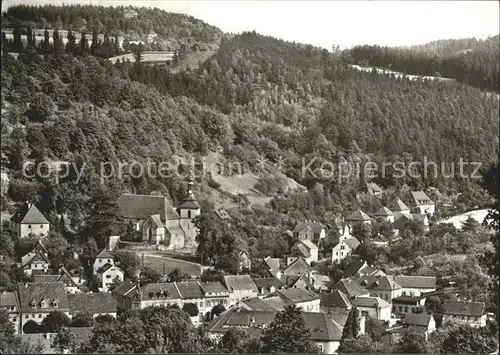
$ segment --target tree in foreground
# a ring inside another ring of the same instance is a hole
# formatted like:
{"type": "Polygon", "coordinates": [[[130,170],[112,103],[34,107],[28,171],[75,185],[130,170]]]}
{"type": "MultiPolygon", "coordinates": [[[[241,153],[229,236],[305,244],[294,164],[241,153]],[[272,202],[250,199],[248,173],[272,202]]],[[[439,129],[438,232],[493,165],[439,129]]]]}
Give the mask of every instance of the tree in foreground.
{"type": "Polygon", "coordinates": [[[358,338],[360,334],[360,316],[359,311],[355,306],[349,311],[348,317],[344,326],[342,336],[338,350],[340,352],[344,352],[344,344],[346,340],[350,340],[358,338]]]}
{"type": "Polygon", "coordinates": [[[182,309],[185,312],[191,317],[194,317],[198,315],[199,314],[199,310],[196,304],[192,303],[185,303],[182,309]]]}
{"type": "Polygon", "coordinates": [[[226,311],[226,309],[223,304],[218,304],[214,306],[211,311],[212,316],[217,316],[217,317],[221,314],[226,311]]]}
{"type": "Polygon", "coordinates": [[[62,353],[66,352],[73,353],[77,350],[77,339],[74,333],[69,330],[69,329],[65,327],[61,328],[55,337],[53,343],[53,347],[62,353]]]}
{"type": "Polygon", "coordinates": [[[30,320],[24,324],[23,329],[23,333],[28,334],[42,333],[42,328],[38,323],[33,320],[30,320]]]}
{"type": "Polygon", "coordinates": [[[0,351],[4,353],[10,344],[13,342],[14,338],[15,330],[14,325],[10,322],[8,314],[4,309],[0,309],[0,351]]]}
{"type": "Polygon", "coordinates": [[[397,344],[397,352],[404,353],[409,353],[413,354],[422,353],[430,353],[429,345],[426,338],[424,334],[415,332],[411,330],[407,330],[400,339],[397,344]]]}
{"type": "Polygon", "coordinates": [[[48,314],[46,318],[42,321],[41,325],[47,332],[52,333],[58,333],[61,328],[65,327],[69,327],[71,321],[67,315],[61,312],[57,311],[53,311],[48,314]]]}
{"type": "Polygon", "coordinates": [[[286,307],[284,311],[277,313],[274,320],[263,333],[262,338],[263,345],[261,351],[264,352],[302,353],[319,353],[319,348],[312,342],[310,330],[307,327],[302,315],[301,309],[293,305],[286,307]]]}
{"type": "Polygon", "coordinates": [[[485,328],[474,328],[468,325],[460,325],[450,330],[444,340],[441,346],[440,353],[451,354],[488,354],[494,352],[498,346],[498,334],[492,334],[485,328]]]}
{"type": "Polygon", "coordinates": [[[94,326],[94,319],[92,315],[88,312],[77,312],[72,318],[71,323],[71,327],[90,327],[94,326]]]}

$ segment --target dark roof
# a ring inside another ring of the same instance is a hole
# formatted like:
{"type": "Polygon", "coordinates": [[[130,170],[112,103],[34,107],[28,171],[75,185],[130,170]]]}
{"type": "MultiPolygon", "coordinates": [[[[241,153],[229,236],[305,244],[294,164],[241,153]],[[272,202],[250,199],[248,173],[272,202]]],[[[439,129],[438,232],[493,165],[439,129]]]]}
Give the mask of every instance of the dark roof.
{"type": "Polygon", "coordinates": [[[366,182],[366,188],[367,192],[371,195],[373,195],[377,194],[382,193],[382,190],[376,183],[372,182],[366,182]]]}
{"type": "Polygon", "coordinates": [[[376,212],[375,212],[374,216],[386,217],[387,216],[393,216],[394,214],[391,210],[384,206],[383,206],[376,212]]]}
{"type": "Polygon", "coordinates": [[[242,301],[244,309],[245,308],[247,308],[251,310],[260,311],[266,311],[273,312],[277,310],[266,302],[266,301],[256,297],[253,298],[247,299],[242,301]]]}
{"type": "Polygon", "coordinates": [[[443,307],[443,314],[452,315],[468,316],[479,317],[483,316],[485,311],[485,304],[482,302],[471,302],[445,301],[443,307]]]}
{"type": "Polygon", "coordinates": [[[393,223],[393,228],[398,230],[402,230],[406,228],[408,223],[412,221],[413,221],[412,215],[401,214],[393,223]]]}
{"type": "Polygon", "coordinates": [[[345,221],[368,221],[372,219],[366,214],[366,213],[359,209],[358,209],[347,217],[346,216],[345,221]]]}
{"type": "Polygon", "coordinates": [[[114,267],[119,270],[121,271],[121,269],[115,265],[114,265],[110,263],[107,263],[102,266],[98,271],[97,269],[97,273],[103,273],[110,269],[110,268],[114,267]]]}
{"type": "Polygon", "coordinates": [[[181,296],[181,298],[186,299],[199,299],[204,297],[204,295],[201,287],[198,281],[184,281],[182,282],[176,282],[175,284],[181,296]]]}
{"type": "Polygon", "coordinates": [[[21,267],[23,268],[26,266],[30,265],[34,262],[43,262],[47,264],[51,263],[50,262],[48,258],[47,252],[44,251],[44,248],[36,247],[31,252],[23,256],[21,260],[21,267]]]}
{"type": "Polygon", "coordinates": [[[101,258],[112,259],[114,258],[113,255],[110,254],[108,250],[104,249],[96,256],[96,259],[101,258]]]}
{"type": "Polygon", "coordinates": [[[380,308],[384,308],[391,307],[391,304],[390,304],[384,300],[379,297],[355,297],[355,298],[351,300],[352,305],[358,307],[380,308]]]}
{"type": "Polygon", "coordinates": [[[319,299],[319,295],[314,292],[308,290],[304,288],[291,288],[289,289],[283,289],[275,292],[276,294],[285,299],[295,304],[319,299]]]}
{"type": "Polygon", "coordinates": [[[358,283],[362,286],[370,290],[397,290],[401,288],[397,283],[395,283],[392,279],[385,275],[367,275],[369,276],[364,276],[358,279],[358,283]]]}
{"type": "Polygon", "coordinates": [[[321,297],[321,304],[322,306],[331,307],[350,307],[351,303],[349,299],[349,296],[338,290],[335,290],[328,294],[323,294],[321,297]]]}
{"type": "Polygon", "coordinates": [[[59,282],[38,282],[36,283],[29,283],[19,286],[19,295],[21,308],[23,312],[32,313],[42,313],[40,312],[48,313],[55,310],[69,310],[69,303],[67,295],[65,292],[64,284],[59,282]],[[49,304],[47,308],[41,308],[41,300],[46,300],[49,304]],[[54,300],[58,301],[58,308],[53,307],[52,303],[54,300]],[[35,308],[31,305],[34,301],[35,308]]]}
{"type": "Polygon", "coordinates": [[[253,280],[259,291],[259,293],[265,293],[270,292],[270,289],[273,285],[276,290],[278,290],[285,286],[283,282],[278,279],[274,277],[270,277],[272,278],[254,278],[253,280]]]}
{"type": "Polygon", "coordinates": [[[358,239],[354,237],[351,237],[344,240],[343,241],[352,251],[356,250],[360,244],[360,243],[358,239]]]}
{"type": "Polygon", "coordinates": [[[333,290],[338,290],[342,292],[352,298],[353,297],[357,295],[368,295],[369,291],[364,288],[354,281],[347,279],[343,279],[339,281],[333,286],[333,290]]]}
{"type": "Polygon", "coordinates": [[[284,269],[283,274],[287,275],[292,274],[299,275],[303,274],[307,274],[311,269],[310,265],[306,262],[304,258],[298,258],[287,267],[284,269]]]}
{"type": "Polygon", "coordinates": [[[393,205],[392,210],[395,211],[399,212],[409,210],[409,207],[399,198],[397,198],[393,205]]]}
{"type": "Polygon", "coordinates": [[[24,203],[14,214],[11,218],[11,221],[15,223],[30,224],[49,224],[49,221],[45,217],[38,209],[34,204],[24,203]]]}
{"type": "Polygon", "coordinates": [[[14,306],[17,307],[18,312],[19,310],[19,302],[17,296],[15,292],[3,292],[1,293],[0,294],[0,307],[10,307],[14,306]]]}
{"type": "Polygon", "coordinates": [[[302,275],[284,275],[281,277],[281,281],[284,283],[286,287],[295,287],[295,286],[300,280],[304,281],[307,286],[309,283],[309,281],[306,275],[304,274],[300,274],[302,275]]]}
{"type": "Polygon", "coordinates": [[[204,293],[230,293],[227,289],[221,282],[217,281],[208,281],[210,282],[205,282],[201,283],[200,281],[200,285],[204,293]]]}
{"type": "Polygon", "coordinates": [[[244,290],[258,292],[257,286],[255,284],[252,279],[249,275],[227,275],[223,277],[223,279],[225,284],[228,290],[231,292],[235,290],[244,290]]]}
{"type": "MultiPolygon", "coordinates": [[[[276,311],[258,311],[252,310],[231,308],[220,316],[216,318],[205,327],[205,332],[212,332],[223,333],[232,327],[246,327],[241,329],[247,333],[261,333],[263,323],[267,326],[274,320],[276,311]]],[[[334,321],[329,319],[327,315],[319,312],[303,312],[302,315],[305,322],[311,333],[311,339],[314,341],[340,341],[342,334],[342,327],[334,321]]]]}
{"type": "Polygon", "coordinates": [[[432,289],[436,289],[436,277],[432,276],[408,276],[404,275],[392,276],[387,276],[403,288],[418,288],[420,289],[425,288],[432,289]]]}
{"type": "Polygon", "coordinates": [[[117,202],[121,212],[121,216],[128,219],[133,219],[146,220],[152,215],[159,214],[163,222],[166,219],[170,220],[180,218],[177,212],[166,198],[167,197],[154,195],[145,195],[123,194],[119,198],[117,202]]]}
{"type": "Polygon", "coordinates": [[[413,197],[413,201],[416,206],[428,204],[434,204],[434,203],[427,194],[423,191],[411,191],[412,197],[413,197]]]}
{"type": "Polygon", "coordinates": [[[301,243],[300,242],[297,246],[302,256],[306,258],[310,257],[311,255],[309,251],[305,245],[301,243]]]}
{"type": "Polygon", "coordinates": [[[117,308],[116,301],[110,293],[91,293],[87,294],[83,293],[77,293],[75,294],[68,294],[69,306],[70,312],[73,314],[80,312],[88,312],[94,314],[117,313],[117,308]]]}
{"type": "Polygon", "coordinates": [[[127,280],[125,281],[124,281],[113,290],[112,293],[117,294],[121,296],[125,296],[131,292],[134,288],[138,285],[127,280]]]}
{"type": "Polygon", "coordinates": [[[199,209],[200,207],[196,199],[192,193],[190,193],[187,198],[185,198],[181,204],[180,203],[179,209],[199,209]]]}
{"type": "Polygon", "coordinates": [[[421,296],[413,296],[403,295],[405,296],[400,296],[392,299],[392,303],[412,304],[414,304],[424,298],[426,298],[427,297],[423,295],[421,296]]]}
{"type": "Polygon", "coordinates": [[[423,326],[427,327],[432,318],[433,318],[432,315],[427,314],[423,313],[418,314],[416,313],[409,313],[404,316],[403,322],[409,325],[419,326],[423,326]]]}
{"type": "MultiPolygon", "coordinates": [[[[142,286],[140,289],[142,293],[142,300],[166,299],[181,299],[181,295],[173,283],[152,283],[142,286]]],[[[128,293],[131,295],[134,293],[128,293]]]]}
{"type": "Polygon", "coordinates": [[[312,230],[314,234],[319,234],[324,228],[324,227],[320,222],[307,220],[302,222],[301,222],[294,228],[293,232],[295,233],[299,233],[303,230],[308,227],[312,230]]]}
{"type": "Polygon", "coordinates": [[[360,258],[355,258],[352,262],[350,266],[344,271],[344,277],[350,277],[355,275],[359,273],[361,269],[368,267],[366,261],[361,260],[360,258]]]}

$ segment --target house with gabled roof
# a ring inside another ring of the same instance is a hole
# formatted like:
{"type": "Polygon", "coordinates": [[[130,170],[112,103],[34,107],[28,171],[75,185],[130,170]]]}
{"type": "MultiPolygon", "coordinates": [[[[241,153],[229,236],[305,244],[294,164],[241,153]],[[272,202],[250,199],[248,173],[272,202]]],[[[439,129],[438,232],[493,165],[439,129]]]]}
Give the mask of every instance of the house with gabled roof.
{"type": "Polygon", "coordinates": [[[395,216],[395,219],[399,218],[402,215],[409,215],[410,213],[410,208],[399,198],[397,198],[394,202],[391,209],[395,216]]]}
{"type": "Polygon", "coordinates": [[[386,330],[387,333],[391,334],[394,341],[398,341],[406,332],[410,330],[424,335],[427,340],[428,335],[435,331],[436,327],[436,324],[433,316],[429,314],[421,313],[419,314],[406,314],[403,319],[399,321],[392,327],[386,330]]]}
{"type": "Polygon", "coordinates": [[[400,216],[393,222],[393,231],[396,237],[403,231],[408,228],[408,225],[412,223],[421,223],[425,231],[429,231],[429,222],[428,218],[426,214],[421,215],[417,214],[405,214],[400,216]]]}
{"type": "Polygon", "coordinates": [[[20,326],[21,318],[21,310],[18,296],[17,292],[8,292],[4,290],[0,294],[0,309],[3,309],[8,314],[9,320],[14,326],[15,330],[15,334],[19,334],[21,330],[20,326]]]}
{"type": "Polygon", "coordinates": [[[297,225],[293,231],[293,234],[296,239],[300,241],[307,239],[317,245],[320,243],[320,240],[326,237],[326,230],[322,223],[315,221],[308,220],[301,222],[297,225]]]}
{"type": "Polygon", "coordinates": [[[21,260],[20,267],[27,276],[30,276],[36,274],[46,274],[49,270],[50,265],[50,261],[48,257],[48,252],[43,243],[39,240],[32,251],[22,257],[21,260]]]}
{"type": "Polygon", "coordinates": [[[285,285],[282,281],[277,278],[273,277],[269,277],[271,278],[253,278],[253,280],[258,290],[258,296],[264,296],[279,290],[284,289],[285,285]]]}
{"type": "Polygon", "coordinates": [[[425,192],[420,190],[421,191],[411,191],[412,199],[412,206],[414,209],[415,214],[427,214],[431,216],[435,213],[435,202],[431,200],[429,196],[425,192]]]}
{"type": "Polygon", "coordinates": [[[393,298],[401,296],[402,288],[390,278],[386,275],[368,275],[360,278],[356,281],[359,285],[365,288],[369,291],[371,296],[379,297],[386,301],[386,302],[391,303],[393,298]]]}
{"type": "Polygon", "coordinates": [[[304,239],[299,242],[297,246],[301,254],[301,255],[308,264],[310,264],[313,262],[317,262],[318,260],[318,248],[314,243],[307,239],[304,239]]]}
{"type": "Polygon", "coordinates": [[[320,308],[322,312],[326,314],[347,315],[352,307],[352,304],[348,295],[343,292],[339,290],[334,290],[330,293],[325,293],[321,295],[320,308]]]}
{"type": "Polygon", "coordinates": [[[337,264],[341,263],[346,257],[355,253],[356,249],[359,247],[360,243],[356,237],[352,237],[345,239],[341,238],[338,244],[335,245],[332,249],[332,263],[337,264]]]}
{"type": "MultiPolygon", "coordinates": [[[[262,331],[268,327],[274,319],[276,311],[257,311],[234,307],[225,312],[211,322],[203,329],[206,336],[215,341],[220,340],[226,331],[232,328],[240,329],[250,335],[260,335],[262,331]]],[[[302,316],[308,329],[311,331],[311,340],[320,348],[320,353],[327,354],[332,354],[336,352],[340,344],[340,340],[342,336],[343,327],[323,313],[313,312],[302,312],[302,316]]]]}
{"type": "Polygon", "coordinates": [[[301,307],[303,311],[310,312],[320,312],[320,296],[316,293],[305,288],[292,288],[279,290],[274,293],[264,297],[263,300],[265,301],[270,298],[274,297],[278,297],[282,299],[285,305],[290,305],[292,304],[298,307],[301,307]]]}
{"type": "Polygon", "coordinates": [[[395,276],[389,275],[387,276],[391,279],[401,287],[401,296],[419,296],[424,294],[430,292],[436,291],[437,283],[435,276],[419,276],[397,275],[395,276]]]}
{"type": "Polygon", "coordinates": [[[105,264],[109,264],[114,265],[114,257],[107,249],[103,249],[96,257],[93,266],[93,270],[94,274],[97,274],[99,269],[103,267],[105,264]]]}
{"type": "Polygon", "coordinates": [[[124,279],[124,272],[119,268],[115,265],[110,263],[106,263],[96,271],[96,277],[98,284],[98,288],[100,292],[108,292],[109,288],[115,283],[121,283],[124,279]]]}
{"type": "Polygon", "coordinates": [[[311,267],[304,258],[301,257],[293,259],[292,257],[289,261],[290,261],[287,267],[283,270],[282,275],[285,276],[298,276],[305,275],[309,278],[311,271],[311,267]]]}
{"type": "Polygon", "coordinates": [[[486,326],[486,310],[484,302],[473,302],[445,301],[443,305],[443,323],[450,321],[454,321],[467,324],[473,327],[477,328],[486,326]]]}
{"type": "Polygon", "coordinates": [[[212,317],[211,310],[217,305],[223,305],[224,307],[228,307],[229,303],[230,292],[221,282],[217,281],[211,281],[207,282],[201,282],[199,283],[203,292],[205,304],[205,308],[206,312],[210,318],[212,317]]]}
{"type": "Polygon", "coordinates": [[[34,282],[59,282],[63,283],[65,287],[65,291],[68,293],[79,293],[83,292],[82,287],[83,281],[81,273],[77,276],[72,276],[69,272],[65,267],[61,267],[59,274],[50,274],[34,275],[34,282]]]}
{"type": "Polygon", "coordinates": [[[74,317],[76,314],[86,312],[92,315],[94,318],[101,315],[108,315],[116,318],[117,314],[117,306],[116,301],[112,295],[108,293],[91,293],[85,294],[81,293],[79,294],[68,294],[69,307],[70,317],[74,317]]]}
{"type": "Polygon", "coordinates": [[[386,221],[392,223],[394,222],[395,218],[395,214],[388,208],[384,206],[383,205],[374,215],[375,219],[379,220],[380,221],[386,221]]]}
{"type": "Polygon", "coordinates": [[[357,200],[361,200],[366,197],[379,197],[381,196],[383,191],[382,190],[379,185],[373,182],[369,182],[365,181],[364,183],[356,194],[357,200]]]}
{"type": "Polygon", "coordinates": [[[229,303],[232,305],[236,304],[242,300],[248,298],[257,297],[259,291],[257,287],[250,276],[251,275],[224,275],[223,278],[223,283],[230,293],[229,303]]]}
{"type": "Polygon", "coordinates": [[[376,297],[368,296],[370,297],[362,296],[355,296],[351,301],[352,306],[357,308],[363,315],[367,315],[373,318],[378,319],[384,321],[389,321],[391,317],[392,305],[379,297],[375,296],[376,297]]]}
{"type": "Polygon", "coordinates": [[[358,209],[352,213],[345,218],[345,222],[349,223],[352,226],[361,224],[366,223],[370,224],[372,219],[364,212],[360,209],[358,209]]]}
{"type": "Polygon", "coordinates": [[[332,287],[332,291],[336,291],[334,290],[340,291],[346,295],[350,298],[354,298],[356,296],[369,296],[370,292],[365,288],[355,281],[348,279],[341,279],[332,287]]]}
{"type": "Polygon", "coordinates": [[[10,219],[12,232],[15,232],[18,238],[24,238],[32,234],[36,236],[43,237],[49,233],[50,229],[50,223],[34,204],[30,202],[27,202],[22,205],[19,208],[10,219]]]}
{"type": "Polygon", "coordinates": [[[30,319],[40,324],[51,311],[59,311],[70,317],[68,296],[65,291],[63,283],[56,282],[52,283],[43,283],[29,283],[18,285],[18,291],[22,316],[20,326],[20,330],[30,319]]]}
{"type": "Polygon", "coordinates": [[[344,278],[353,277],[357,278],[358,277],[375,274],[378,273],[382,273],[383,275],[383,272],[377,269],[372,267],[365,261],[359,258],[355,258],[352,262],[350,266],[344,271],[343,276],[344,278]]]}

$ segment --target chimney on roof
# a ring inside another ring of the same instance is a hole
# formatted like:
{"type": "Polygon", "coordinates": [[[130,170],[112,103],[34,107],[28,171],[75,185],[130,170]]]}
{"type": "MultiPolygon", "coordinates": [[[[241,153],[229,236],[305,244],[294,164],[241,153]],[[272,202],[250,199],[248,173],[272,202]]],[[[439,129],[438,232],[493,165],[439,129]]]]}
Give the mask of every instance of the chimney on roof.
{"type": "Polygon", "coordinates": [[[26,283],[24,284],[25,288],[28,288],[28,284],[26,283]]]}
{"type": "Polygon", "coordinates": [[[28,209],[32,207],[32,203],[30,201],[26,201],[26,206],[27,204],[28,209]]]}

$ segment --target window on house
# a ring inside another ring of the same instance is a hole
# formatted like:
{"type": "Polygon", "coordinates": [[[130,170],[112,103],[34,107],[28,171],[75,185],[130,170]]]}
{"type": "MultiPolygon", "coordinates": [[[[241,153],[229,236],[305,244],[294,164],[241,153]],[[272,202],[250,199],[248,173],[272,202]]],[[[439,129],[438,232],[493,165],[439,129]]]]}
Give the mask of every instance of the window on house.
{"type": "Polygon", "coordinates": [[[322,352],[323,352],[323,345],[318,345],[319,351],[322,352]]]}
{"type": "Polygon", "coordinates": [[[31,225],[28,225],[28,228],[31,229],[31,225]]]}
{"type": "Polygon", "coordinates": [[[13,307],[12,305],[10,308],[11,311],[14,311],[15,309],[14,305],[13,307]]]}
{"type": "Polygon", "coordinates": [[[18,321],[17,320],[17,317],[13,317],[12,320],[14,322],[18,321]]]}
{"type": "Polygon", "coordinates": [[[38,318],[42,318],[42,314],[38,314],[38,318]]]}
{"type": "Polygon", "coordinates": [[[404,312],[407,313],[408,313],[408,308],[406,305],[404,308],[404,312]]]}
{"type": "Polygon", "coordinates": [[[111,275],[106,275],[106,278],[111,278],[111,275]]]}
{"type": "Polygon", "coordinates": [[[343,245],[341,245],[341,250],[344,250],[345,248],[345,246],[343,245]]]}
{"type": "Polygon", "coordinates": [[[111,260],[109,259],[107,259],[107,262],[111,262],[111,260]]]}
{"type": "Polygon", "coordinates": [[[406,291],[403,291],[402,294],[404,296],[406,296],[406,291]]]}
{"type": "Polygon", "coordinates": [[[45,225],[40,225],[40,229],[41,227],[43,230],[44,226],[45,225]]]}
{"type": "Polygon", "coordinates": [[[191,212],[192,211],[188,210],[188,218],[191,218],[191,212]]]}

